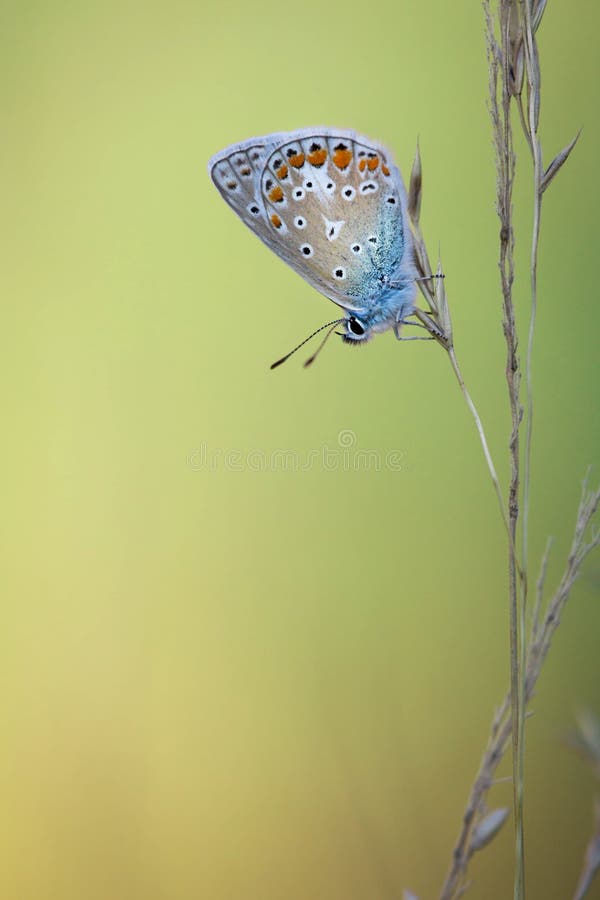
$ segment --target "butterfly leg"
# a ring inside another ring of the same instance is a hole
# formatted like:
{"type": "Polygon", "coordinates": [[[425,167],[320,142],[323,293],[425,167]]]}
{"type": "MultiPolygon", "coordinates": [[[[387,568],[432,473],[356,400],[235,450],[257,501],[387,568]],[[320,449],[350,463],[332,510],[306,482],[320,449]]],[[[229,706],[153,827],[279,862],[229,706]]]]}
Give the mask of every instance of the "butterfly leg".
{"type": "Polygon", "coordinates": [[[401,341],[410,340],[430,340],[433,338],[420,336],[406,337],[402,337],[401,330],[403,325],[409,325],[424,328],[425,326],[418,322],[412,322],[407,319],[400,316],[396,321],[394,325],[394,333],[397,339],[401,341]]]}
{"type": "Polygon", "coordinates": [[[423,340],[427,341],[434,340],[434,337],[414,336],[409,336],[407,337],[396,335],[399,341],[405,342],[406,341],[419,340],[423,340]]]}
{"type": "Polygon", "coordinates": [[[420,277],[416,277],[413,281],[418,282],[426,281],[434,279],[444,279],[446,274],[440,273],[434,273],[436,274],[427,275],[420,277]]]}
{"type": "Polygon", "coordinates": [[[410,321],[409,319],[401,318],[397,320],[398,325],[406,325],[419,327],[423,328],[425,327],[422,323],[415,321],[410,321]]]}

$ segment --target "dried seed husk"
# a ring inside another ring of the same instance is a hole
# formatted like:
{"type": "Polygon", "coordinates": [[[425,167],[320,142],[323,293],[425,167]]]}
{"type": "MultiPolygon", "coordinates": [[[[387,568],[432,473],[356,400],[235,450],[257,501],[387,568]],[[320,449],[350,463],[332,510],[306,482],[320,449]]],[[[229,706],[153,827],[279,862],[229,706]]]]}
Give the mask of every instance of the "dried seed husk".
{"type": "Polygon", "coordinates": [[[419,223],[422,193],[422,170],[419,145],[417,142],[416,152],[411,172],[408,195],[408,210],[411,220],[416,227],[419,223]]]}
{"type": "Polygon", "coordinates": [[[501,829],[508,816],[509,810],[505,807],[498,808],[489,813],[483,820],[481,820],[474,830],[471,845],[474,851],[480,850],[492,841],[501,829]]]}
{"type": "Polygon", "coordinates": [[[542,18],[547,4],[547,0],[534,0],[533,6],[532,25],[533,32],[535,33],[539,27],[542,18]]]}
{"type": "Polygon", "coordinates": [[[559,153],[549,165],[542,176],[540,186],[540,192],[543,193],[555,177],[558,172],[565,163],[578,140],[581,133],[581,129],[571,142],[562,150],[559,153]]]}

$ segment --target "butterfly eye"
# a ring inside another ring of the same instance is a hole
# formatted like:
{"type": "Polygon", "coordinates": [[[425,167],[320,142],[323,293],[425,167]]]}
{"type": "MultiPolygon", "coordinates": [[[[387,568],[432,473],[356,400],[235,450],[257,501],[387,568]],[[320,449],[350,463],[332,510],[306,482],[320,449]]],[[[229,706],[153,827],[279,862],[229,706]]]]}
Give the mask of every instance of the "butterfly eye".
{"type": "Polygon", "coordinates": [[[360,321],[356,317],[352,316],[348,320],[348,325],[349,329],[354,335],[361,336],[365,334],[365,329],[360,321]]]}

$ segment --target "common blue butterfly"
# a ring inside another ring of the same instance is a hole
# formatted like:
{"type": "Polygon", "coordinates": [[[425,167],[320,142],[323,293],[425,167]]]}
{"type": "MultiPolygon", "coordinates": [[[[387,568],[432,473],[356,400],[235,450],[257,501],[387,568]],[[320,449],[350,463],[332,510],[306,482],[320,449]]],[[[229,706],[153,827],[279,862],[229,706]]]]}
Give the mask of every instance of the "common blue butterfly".
{"type": "Polygon", "coordinates": [[[221,195],[247,226],[305,280],[344,310],[344,316],[321,327],[308,338],[329,327],[324,343],[337,325],[343,325],[343,341],[354,346],[365,343],[372,335],[393,328],[398,339],[405,318],[413,313],[416,271],[413,259],[413,242],[408,219],[406,191],[399,171],[384,148],[348,129],[310,128],[292,132],[270,134],[227,147],[209,160],[209,173],[221,195]]]}

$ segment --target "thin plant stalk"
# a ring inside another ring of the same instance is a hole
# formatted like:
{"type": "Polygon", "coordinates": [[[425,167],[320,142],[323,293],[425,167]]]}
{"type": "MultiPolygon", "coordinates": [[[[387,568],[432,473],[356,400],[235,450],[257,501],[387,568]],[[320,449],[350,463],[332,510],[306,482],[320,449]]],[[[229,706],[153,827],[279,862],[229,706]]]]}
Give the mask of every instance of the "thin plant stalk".
{"type": "MultiPolygon", "coordinates": [[[[542,201],[542,185],[543,167],[541,146],[537,132],[537,119],[539,115],[540,89],[538,69],[534,62],[534,39],[531,13],[530,0],[520,0],[524,22],[524,37],[525,59],[528,83],[528,114],[527,121],[522,117],[522,123],[532,156],[533,166],[533,218],[530,269],[530,284],[531,300],[525,370],[526,376],[526,390],[527,416],[525,437],[522,515],[522,567],[527,572],[528,548],[528,526],[530,499],[531,455],[533,420],[533,351],[537,310],[537,273],[542,201]]],[[[522,111],[522,103],[518,106],[522,111]]]]}
{"type": "Polygon", "coordinates": [[[521,577],[521,568],[519,563],[507,513],[507,505],[501,487],[480,415],[467,387],[461,371],[452,341],[452,331],[447,322],[446,330],[441,329],[431,317],[431,315],[439,316],[438,305],[425,289],[424,293],[434,308],[429,315],[417,307],[414,312],[415,316],[430,333],[433,339],[438,341],[447,352],[454,373],[468,408],[473,418],[478,434],[488,469],[497,498],[500,512],[509,542],[513,550],[517,572],[521,577]]]}
{"type": "MultiPolygon", "coordinates": [[[[550,600],[544,607],[543,598],[549,547],[542,562],[538,584],[539,598],[538,623],[528,648],[527,665],[525,671],[525,703],[529,703],[534,694],[544,661],[572,590],[586,559],[600,544],[600,530],[594,530],[593,524],[600,506],[600,490],[589,491],[587,477],[583,482],[571,546],[562,577],[550,600]]],[[[495,774],[506,750],[513,726],[511,711],[511,695],[509,691],[494,716],[487,744],[463,814],[460,831],[452,853],[452,862],[438,900],[454,900],[464,894],[469,863],[477,850],[476,829],[486,812],[486,801],[490,790],[496,783],[495,774]]]]}
{"type": "Polygon", "coordinates": [[[497,474],[487,441],[482,422],[476,407],[465,384],[464,379],[455,354],[454,347],[449,347],[448,353],[451,364],[462,393],[473,418],[476,426],[490,475],[498,501],[501,514],[509,539],[511,535],[509,523],[506,512],[506,506],[497,474]]]}
{"type": "MultiPolygon", "coordinates": [[[[526,393],[526,422],[523,467],[522,520],[522,539],[521,560],[524,573],[520,611],[521,657],[520,661],[521,671],[525,672],[526,646],[526,629],[528,553],[532,440],[534,407],[533,388],[533,352],[537,311],[537,276],[542,196],[541,180],[543,175],[542,152],[538,134],[538,125],[540,102],[540,90],[539,69],[532,20],[531,0],[519,0],[521,9],[521,19],[528,92],[526,136],[533,160],[533,203],[530,269],[530,312],[525,367],[526,393]]],[[[519,688],[518,790],[521,818],[523,811],[525,737],[525,683],[522,677],[519,688]]],[[[523,879],[520,885],[515,882],[515,897],[524,896],[524,870],[515,874],[523,879]]]]}
{"type": "MultiPolygon", "coordinates": [[[[514,899],[524,899],[524,855],[522,743],[523,735],[521,726],[524,722],[523,659],[522,643],[523,639],[515,547],[519,514],[520,465],[519,446],[519,434],[522,415],[520,400],[520,366],[516,323],[512,291],[514,279],[514,235],[512,213],[512,194],[515,172],[515,161],[511,115],[512,94],[511,41],[514,37],[516,8],[514,0],[499,0],[500,44],[496,41],[489,0],[484,1],[486,21],[488,56],[490,71],[489,98],[496,155],[497,177],[497,211],[501,226],[499,262],[503,304],[503,327],[507,350],[505,371],[512,425],[509,443],[509,453],[511,469],[508,502],[508,511],[510,538],[508,552],[510,679],[512,734],[513,799],[515,838],[515,868],[514,899]]],[[[522,583],[526,580],[523,572],[522,583]]]]}
{"type": "Polygon", "coordinates": [[[422,178],[419,148],[415,157],[408,194],[408,209],[414,232],[416,264],[421,276],[418,284],[431,307],[426,311],[416,309],[414,315],[448,354],[455,375],[476,426],[508,536],[508,578],[510,670],[510,692],[494,721],[490,741],[471,793],[459,838],[454,850],[452,866],[441,893],[441,900],[455,900],[467,890],[463,878],[471,855],[492,840],[507,816],[504,810],[485,811],[485,798],[493,782],[492,776],[512,735],[512,769],[515,845],[514,900],[525,899],[524,793],[525,711],[540,670],[532,671],[534,656],[541,662],[549,646],[549,636],[540,654],[540,633],[553,634],[552,617],[540,624],[541,597],[547,562],[546,554],[539,582],[531,639],[528,643],[526,626],[528,547],[533,411],[532,361],[537,307],[537,274],[542,195],[570,154],[579,135],[557,155],[547,170],[543,170],[541,148],[537,134],[540,89],[539,66],[535,37],[545,6],[545,0],[498,0],[499,26],[498,41],[491,13],[491,0],[484,0],[489,68],[489,103],[496,154],[497,184],[496,203],[500,226],[499,264],[503,309],[503,327],[506,345],[506,378],[511,418],[509,445],[510,476],[508,498],[505,502],[479,413],[467,389],[454,350],[451,321],[440,268],[434,279],[419,224],[421,201],[422,178]],[[516,162],[513,146],[512,103],[515,98],[534,164],[534,205],[530,269],[531,305],[525,369],[527,404],[523,480],[520,467],[520,430],[523,414],[520,398],[521,376],[513,292],[514,272],[514,238],[512,196],[516,162]],[[527,72],[527,117],[524,110],[521,96],[524,68],[527,72]],[[520,565],[516,547],[520,513],[523,560],[520,565]]]}
{"type": "Polygon", "coordinates": [[[481,418],[467,388],[454,350],[452,325],[443,280],[443,274],[439,263],[435,278],[431,277],[432,269],[420,225],[420,214],[422,194],[422,170],[419,145],[417,149],[411,173],[408,195],[408,209],[413,231],[415,246],[415,260],[420,276],[418,283],[421,291],[427,302],[429,308],[427,312],[416,307],[414,314],[420,323],[448,354],[455,375],[476,427],[499,506],[501,515],[508,537],[516,554],[506,510],[506,505],[481,418]]]}

